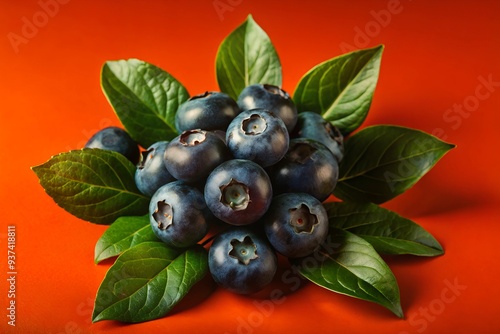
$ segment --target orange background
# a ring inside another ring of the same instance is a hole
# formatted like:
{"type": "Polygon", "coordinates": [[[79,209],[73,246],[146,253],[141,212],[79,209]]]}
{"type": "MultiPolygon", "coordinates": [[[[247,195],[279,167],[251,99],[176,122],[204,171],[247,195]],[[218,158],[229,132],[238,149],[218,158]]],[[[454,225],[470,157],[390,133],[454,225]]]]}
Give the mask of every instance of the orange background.
{"type": "Polygon", "coordinates": [[[213,6],[216,1],[64,1],[45,22],[39,1],[2,1],[0,14],[0,90],[1,94],[0,169],[1,235],[0,333],[135,333],[139,332],[204,333],[334,332],[341,333],[491,333],[500,331],[499,306],[499,220],[498,133],[500,98],[500,6],[498,1],[445,1],[401,0],[386,22],[378,23],[374,18],[395,1],[295,1],[219,0],[231,8],[219,15],[213,6]],[[192,95],[217,88],[214,61],[219,42],[246,19],[249,12],[270,36],[281,59],[284,75],[283,88],[291,93],[302,75],[316,64],[343,53],[342,43],[358,48],[385,44],[380,77],[369,116],[363,126],[386,123],[407,126],[440,135],[458,146],[411,190],[385,205],[426,228],[441,242],[447,253],[443,256],[429,259],[406,256],[386,258],[400,285],[402,306],[407,318],[400,320],[380,306],[332,293],[310,284],[286,296],[282,303],[262,311],[263,300],[240,296],[219,290],[203,301],[202,292],[211,286],[205,282],[171,314],[161,319],[140,324],[126,325],[111,321],[90,324],[90,314],[97,289],[111,263],[93,264],[94,245],[106,228],[81,221],[62,210],[44,192],[30,166],[41,164],[57,153],[81,147],[93,132],[105,126],[119,124],[99,86],[100,68],[106,60],[137,58],[153,63],[169,72],[185,85],[192,95]],[[6,243],[7,225],[15,225],[17,230],[16,328],[7,326],[6,243]],[[14,35],[23,36],[23,25],[36,19],[40,27],[35,31],[24,31],[25,42],[14,46],[8,38],[14,35]],[[471,111],[458,116],[446,110],[465,103],[471,111]],[[496,83],[488,94],[480,79],[490,79],[496,83]]]}

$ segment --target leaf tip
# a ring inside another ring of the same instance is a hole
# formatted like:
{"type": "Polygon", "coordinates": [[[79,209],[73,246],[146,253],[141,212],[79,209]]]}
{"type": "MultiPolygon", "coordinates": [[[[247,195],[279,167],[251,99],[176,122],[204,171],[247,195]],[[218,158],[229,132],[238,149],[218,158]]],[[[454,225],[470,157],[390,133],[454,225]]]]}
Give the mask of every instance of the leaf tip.
{"type": "Polygon", "coordinates": [[[29,167],[31,171],[32,170],[38,177],[38,172],[41,167],[42,169],[42,165],[38,165],[34,166],[31,166],[29,167]]]}
{"type": "Polygon", "coordinates": [[[91,320],[93,324],[94,323],[98,322],[102,320],[103,320],[100,316],[99,318],[99,314],[95,315],[93,315],[91,320]]]}
{"type": "Polygon", "coordinates": [[[436,242],[437,244],[435,249],[436,251],[434,256],[441,256],[445,254],[445,251],[441,244],[436,240],[436,242]]]}
{"type": "Polygon", "coordinates": [[[404,319],[405,318],[403,310],[399,299],[397,300],[396,300],[392,303],[388,305],[387,306],[388,309],[399,318],[402,319],[404,319]]]}
{"type": "Polygon", "coordinates": [[[398,307],[393,310],[393,311],[396,316],[401,319],[404,319],[405,318],[404,313],[400,304],[399,304],[396,306],[398,307]]]}
{"type": "Polygon", "coordinates": [[[446,143],[447,147],[448,145],[448,150],[451,150],[457,148],[457,145],[452,143],[446,143]]]}

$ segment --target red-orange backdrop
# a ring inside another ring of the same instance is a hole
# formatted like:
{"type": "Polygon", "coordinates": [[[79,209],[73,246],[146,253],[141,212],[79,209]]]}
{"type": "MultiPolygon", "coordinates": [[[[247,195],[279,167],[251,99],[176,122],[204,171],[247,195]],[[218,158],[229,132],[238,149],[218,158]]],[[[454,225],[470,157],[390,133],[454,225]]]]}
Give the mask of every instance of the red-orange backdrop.
{"type": "Polygon", "coordinates": [[[496,1],[316,1],[207,0],[203,1],[125,1],[29,0],[25,1],[2,1],[0,15],[1,80],[0,183],[1,298],[0,331],[10,333],[132,333],[142,332],[223,333],[315,332],[364,333],[491,333],[500,331],[498,301],[500,290],[496,277],[500,274],[498,245],[499,225],[498,133],[500,97],[500,4],[496,1]],[[402,305],[406,318],[401,320],[377,305],[328,292],[311,284],[287,296],[281,304],[262,310],[262,301],[217,290],[207,300],[184,303],[175,312],[161,319],[141,324],[125,325],[110,320],[91,325],[90,316],[96,291],[110,264],[93,264],[94,244],[106,228],[81,221],[62,210],[46,195],[29,167],[45,162],[52,155],[82,146],[92,133],[103,126],[119,124],[99,86],[100,67],[107,60],[139,57],[168,71],[186,86],[191,94],[217,89],[214,61],[219,43],[250,14],[269,34],[281,59],[284,76],[283,89],[292,92],[301,76],[314,65],[345,52],[349,48],[362,48],[385,43],[380,77],[369,116],[363,126],[386,123],[407,126],[436,134],[457,146],[411,190],[385,205],[425,227],[442,243],[446,251],[445,256],[424,259],[407,256],[387,259],[400,285],[402,305]],[[7,326],[7,225],[17,226],[16,327],[7,326]]]}

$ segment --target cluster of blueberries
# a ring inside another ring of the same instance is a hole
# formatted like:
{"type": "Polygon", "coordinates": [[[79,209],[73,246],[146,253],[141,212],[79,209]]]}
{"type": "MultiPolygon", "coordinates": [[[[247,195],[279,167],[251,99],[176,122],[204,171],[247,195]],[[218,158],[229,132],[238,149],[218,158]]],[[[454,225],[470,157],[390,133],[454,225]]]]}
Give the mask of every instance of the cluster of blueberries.
{"type": "Polygon", "coordinates": [[[135,179],[138,189],[151,198],[149,213],[151,227],[159,239],[173,247],[189,247],[201,241],[208,233],[209,225],[216,222],[229,227],[215,236],[209,250],[209,269],[215,281],[221,286],[237,293],[248,294],[259,291],[271,281],[277,269],[276,251],[289,258],[305,257],[315,251],[326,238],[328,231],[328,218],[322,203],[332,192],[338,180],[338,164],[343,156],[343,137],[337,128],[314,112],[298,112],[290,96],[276,85],[256,84],[245,87],[236,101],[223,92],[208,92],[192,97],[181,105],[176,113],[175,124],[179,135],[170,141],[161,141],[152,145],[141,153],[138,146],[122,128],[112,127],[99,130],[85,146],[118,151],[137,165],[135,179]]]}

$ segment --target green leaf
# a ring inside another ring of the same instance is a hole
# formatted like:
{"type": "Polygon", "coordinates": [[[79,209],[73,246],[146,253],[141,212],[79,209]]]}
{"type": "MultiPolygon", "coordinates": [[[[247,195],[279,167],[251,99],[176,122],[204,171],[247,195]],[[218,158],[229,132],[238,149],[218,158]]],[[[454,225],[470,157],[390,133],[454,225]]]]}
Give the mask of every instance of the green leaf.
{"type": "Polygon", "coordinates": [[[149,204],[149,198],[140,193],[135,184],[134,176],[135,172],[135,167],[129,160],[119,153],[106,150],[85,148],[81,150],[76,150],[54,156],[47,162],[38,166],[32,167],[46,193],[53,198],[58,205],[70,213],[81,219],[98,224],[112,224],[119,216],[136,215],[142,215],[147,212],[149,204]]]}
{"type": "Polygon", "coordinates": [[[221,90],[236,99],[242,90],[247,86],[252,84],[261,83],[272,84],[277,86],[281,86],[282,79],[281,66],[278,56],[274,47],[265,31],[254,21],[250,14],[246,21],[225,38],[219,47],[216,58],[216,72],[218,84],[221,90]]]}
{"type": "Polygon", "coordinates": [[[141,243],[151,241],[158,241],[158,239],[150,226],[149,215],[144,216],[128,216],[119,218],[106,230],[96,244],[95,249],[95,263],[98,263],[103,260],[109,258],[119,255],[124,251],[141,243]]]}
{"type": "Polygon", "coordinates": [[[162,242],[144,242],[122,253],[108,271],[97,293],[92,318],[93,322],[105,320],[117,320],[125,322],[140,322],[155,319],[165,315],[187,294],[193,285],[203,278],[208,271],[208,258],[205,249],[199,245],[183,250],[170,248],[162,242]]]}
{"type": "Polygon", "coordinates": [[[443,248],[434,237],[422,227],[410,220],[402,217],[396,213],[371,203],[364,204],[343,202],[332,202],[324,204],[329,218],[330,228],[336,228],[348,231],[361,237],[370,243],[378,253],[393,254],[409,254],[423,256],[434,256],[443,254],[443,248]]]}
{"type": "Polygon", "coordinates": [[[379,304],[387,308],[399,317],[403,317],[403,312],[400,303],[400,296],[398,284],[393,274],[388,266],[367,241],[349,232],[333,228],[330,231],[329,238],[320,253],[298,260],[299,273],[307,279],[320,286],[335,292],[379,304]]]}
{"type": "Polygon", "coordinates": [[[157,141],[170,140],[177,136],[175,125],[175,114],[179,106],[189,98],[187,90],[172,76],[158,67],[143,61],[135,59],[107,61],[102,68],[101,77],[102,88],[120,121],[134,140],[144,147],[148,147],[157,141]]]}
{"type": "Polygon", "coordinates": [[[311,111],[319,113],[327,120],[339,128],[343,134],[347,134],[358,128],[367,116],[378,79],[383,45],[373,48],[356,51],[330,59],[314,67],[305,74],[300,80],[293,95],[293,99],[299,111],[311,111]]]}
{"type": "Polygon", "coordinates": [[[348,201],[382,203],[391,199],[401,194],[411,187],[437,163],[442,156],[456,146],[444,142],[433,136],[417,130],[402,127],[385,125],[367,127],[346,140],[344,157],[339,167],[339,179],[334,193],[338,198],[348,201]]]}

